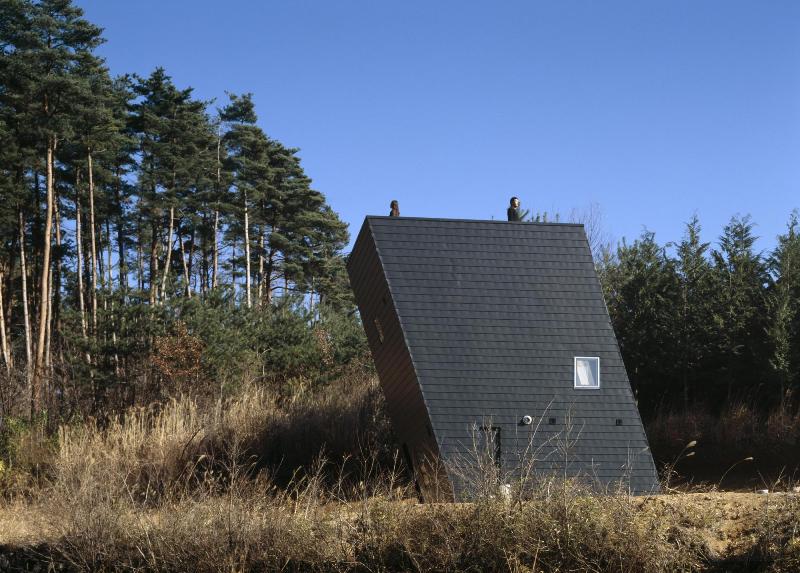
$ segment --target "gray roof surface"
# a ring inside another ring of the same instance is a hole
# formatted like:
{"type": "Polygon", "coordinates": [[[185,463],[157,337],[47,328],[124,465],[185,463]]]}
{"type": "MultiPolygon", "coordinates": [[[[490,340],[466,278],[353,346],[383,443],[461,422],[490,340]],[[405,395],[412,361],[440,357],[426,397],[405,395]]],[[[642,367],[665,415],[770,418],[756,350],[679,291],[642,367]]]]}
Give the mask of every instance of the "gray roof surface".
{"type": "Polygon", "coordinates": [[[604,484],[625,475],[633,491],[649,491],[657,487],[653,462],[608,315],[582,224],[517,223],[449,219],[368,217],[365,223],[371,231],[440,450],[444,457],[461,455],[473,443],[473,424],[483,424],[489,417],[502,431],[504,462],[532,440],[543,460],[537,464],[542,468],[562,470],[565,458],[571,472],[591,474],[604,484]],[[600,390],[574,389],[574,356],[600,357],[600,390]],[[526,414],[542,421],[542,425],[520,426],[518,421],[526,414]],[[563,445],[568,434],[574,441],[564,458],[563,445]]]}

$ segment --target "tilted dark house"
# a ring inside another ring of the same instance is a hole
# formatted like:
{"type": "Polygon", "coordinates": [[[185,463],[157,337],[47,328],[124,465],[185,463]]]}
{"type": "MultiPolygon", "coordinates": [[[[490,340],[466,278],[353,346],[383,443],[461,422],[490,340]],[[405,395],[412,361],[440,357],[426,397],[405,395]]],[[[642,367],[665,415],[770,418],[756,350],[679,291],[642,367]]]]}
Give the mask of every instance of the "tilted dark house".
{"type": "Polygon", "coordinates": [[[637,494],[658,489],[656,471],[609,318],[583,226],[575,224],[381,217],[366,217],[350,257],[348,271],[396,434],[426,499],[457,498],[464,495],[463,470],[476,446],[488,442],[496,463],[513,475],[519,465],[533,459],[535,473],[576,476],[601,487],[620,484],[637,494]]]}

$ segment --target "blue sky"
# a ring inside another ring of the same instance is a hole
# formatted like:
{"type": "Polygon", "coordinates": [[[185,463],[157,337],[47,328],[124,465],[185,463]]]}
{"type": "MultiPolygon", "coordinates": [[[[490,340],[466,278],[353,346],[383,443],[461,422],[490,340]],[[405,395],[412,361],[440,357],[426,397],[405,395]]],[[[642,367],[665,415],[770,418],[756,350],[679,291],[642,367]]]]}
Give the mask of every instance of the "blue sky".
{"type": "Polygon", "coordinates": [[[399,199],[403,215],[468,218],[504,218],[509,196],[518,195],[529,210],[566,213],[597,202],[603,211],[606,229],[615,238],[635,238],[646,226],[663,242],[680,239],[684,222],[697,212],[707,240],[715,240],[732,214],[752,214],[762,249],[771,247],[793,208],[800,208],[800,1],[715,0],[605,1],[370,1],[144,0],[128,1],[76,0],[91,21],[104,27],[107,43],[99,49],[114,73],[146,73],[163,65],[179,87],[193,86],[199,98],[224,100],[224,91],[254,93],[261,126],[273,137],[300,149],[306,171],[355,234],[365,214],[386,214],[390,199],[399,199]]]}

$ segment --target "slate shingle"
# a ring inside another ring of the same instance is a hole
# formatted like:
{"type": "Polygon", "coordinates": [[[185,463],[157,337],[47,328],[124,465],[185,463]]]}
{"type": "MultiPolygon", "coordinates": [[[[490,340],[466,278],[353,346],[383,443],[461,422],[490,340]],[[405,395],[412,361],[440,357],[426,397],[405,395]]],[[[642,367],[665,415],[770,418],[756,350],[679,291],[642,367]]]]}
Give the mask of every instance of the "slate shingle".
{"type": "MultiPolygon", "coordinates": [[[[582,225],[412,218],[367,217],[351,254],[348,271],[395,429],[414,466],[421,467],[423,458],[434,456],[452,464],[467,457],[474,443],[476,428],[490,424],[500,430],[502,466],[512,472],[525,448],[547,451],[553,441],[566,437],[568,419],[581,430],[566,458],[536,463],[541,472],[562,472],[567,458],[567,474],[589,476],[603,488],[621,479],[635,494],[658,489],[656,472],[602,295],[582,225]],[[574,389],[574,356],[600,357],[600,390],[574,389]],[[538,420],[556,417],[556,424],[520,426],[520,419],[527,414],[538,420]],[[381,342],[376,318],[384,335],[381,342]]],[[[457,497],[464,484],[451,473],[449,477],[457,497]]]]}

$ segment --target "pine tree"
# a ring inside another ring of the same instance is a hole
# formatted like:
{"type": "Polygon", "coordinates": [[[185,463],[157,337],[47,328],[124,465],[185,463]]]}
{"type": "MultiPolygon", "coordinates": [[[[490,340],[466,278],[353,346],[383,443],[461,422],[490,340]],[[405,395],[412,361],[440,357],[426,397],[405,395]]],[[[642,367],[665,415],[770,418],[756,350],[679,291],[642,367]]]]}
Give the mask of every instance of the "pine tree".
{"type": "Polygon", "coordinates": [[[102,157],[102,161],[111,175],[110,208],[115,223],[118,261],[118,285],[122,292],[123,300],[128,288],[128,260],[126,247],[132,230],[128,221],[128,214],[131,197],[135,194],[134,187],[126,178],[136,164],[133,157],[136,150],[136,141],[130,128],[130,109],[134,95],[132,90],[131,81],[127,75],[114,79],[108,92],[107,105],[110,107],[114,124],[119,128],[102,157]]]}
{"type": "Polygon", "coordinates": [[[181,103],[171,128],[175,135],[174,139],[177,149],[175,165],[175,186],[174,195],[178,208],[176,231],[181,270],[184,284],[183,291],[187,297],[191,298],[193,292],[191,282],[196,232],[200,219],[197,212],[205,206],[206,192],[212,185],[210,177],[214,168],[214,159],[210,152],[212,148],[213,140],[210,123],[206,111],[207,102],[188,99],[181,103]]]}
{"type": "Polygon", "coordinates": [[[717,370],[717,383],[727,399],[743,398],[742,394],[764,381],[764,374],[767,370],[765,338],[766,326],[765,318],[766,312],[764,288],[769,279],[765,263],[761,255],[752,251],[756,239],[750,217],[732,217],[719,240],[719,248],[712,253],[718,290],[716,316],[716,336],[720,361],[717,370]]]}
{"type": "Polygon", "coordinates": [[[777,384],[775,392],[780,403],[784,405],[790,391],[796,388],[800,379],[800,224],[797,210],[791,214],[786,233],[778,236],[778,244],[769,259],[768,263],[771,276],[768,298],[769,319],[768,334],[771,345],[769,363],[777,384]]]}
{"type": "Polygon", "coordinates": [[[163,68],[157,68],[147,79],[139,78],[133,89],[140,100],[132,106],[131,127],[138,140],[140,156],[138,170],[142,204],[139,230],[139,241],[149,239],[149,265],[148,280],[151,306],[163,299],[172,261],[175,220],[175,211],[178,201],[179,177],[184,175],[188,168],[186,164],[186,145],[181,138],[180,130],[187,120],[187,116],[202,110],[202,104],[191,99],[191,89],[178,90],[163,68]],[[160,265],[159,250],[164,252],[164,263],[160,265]]]}
{"type": "MultiPolygon", "coordinates": [[[[20,293],[18,297],[20,307],[16,321],[22,323],[25,354],[24,377],[27,385],[26,394],[30,399],[33,368],[32,332],[29,313],[28,259],[30,254],[26,231],[28,215],[38,211],[39,206],[33,203],[33,197],[28,187],[28,175],[40,156],[39,132],[32,118],[39,112],[34,103],[35,76],[31,51],[33,42],[27,35],[31,26],[32,8],[29,3],[21,0],[4,0],[0,7],[4,16],[0,20],[0,44],[3,56],[0,60],[0,78],[2,82],[0,92],[0,115],[2,119],[5,140],[0,148],[0,161],[2,165],[3,216],[4,243],[9,245],[8,261],[6,265],[9,285],[13,285],[15,261],[19,270],[18,288],[20,293]]],[[[10,325],[14,323],[12,293],[9,288],[4,316],[10,325]]]]}
{"type": "Polygon", "coordinates": [[[216,287],[219,261],[219,241],[221,212],[227,200],[227,190],[230,186],[230,178],[225,166],[225,150],[222,139],[222,121],[218,114],[214,119],[206,122],[207,135],[203,138],[207,143],[207,148],[201,151],[200,168],[197,174],[193,204],[196,215],[196,231],[200,246],[200,260],[199,279],[201,294],[205,295],[210,290],[216,287]]]}
{"type": "MultiPolygon", "coordinates": [[[[75,134],[74,139],[81,162],[76,168],[86,174],[88,207],[89,250],[91,274],[91,321],[93,335],[97,335],[97,320],[100,277],[101,255],[99,213],[107,220],[110,215],[111,196],[106,193],[97,193],[105,190],[113,174],[108,168],[108,157],[114,157],[123,140],[124,117],[115,114],[114,87],[107,70],[100,61],[87,61],[75,71],[84,79],[81,93],[76,97],[72,112],[75,122],[74,128],[75,134]]],[[[76,191],[76,212],[80,191],[79,187],[76,191]]]]}
{"type": "Polygon", "coordinates": [[[247,308],[252,307],[252,261],[250,232],[252,205],[260,202],[268,192],[267,188],[270,175],[269,150],[270,142],[266,135],[256,124],[257,119],[251,93],[240,96],[229,94],[230,102],[220,113],[220,118],[230,126],[224,137],[227,153],[227,164],[236,192],[236,197],[233,203],[234,209],[241,214],[241,226],[243,234],[245,273],[245,297],[247,308]]]}
{"type": "Polygon", "coordinates": [[[82,18],[83,13],[68,0],[42,0],[25,5],[24,30],[17,30],[5,44],[14,45],[14,57],[9,60],[19,93],[17,111],[28,120],[33,128],[37,147],[43,150],[45,177],[45,212],[43,226],[39,285],[37,342],[35,346],[35,358],[31,388],[31,412],[39,411],[41,388],[45,372],[47,334],[50,316],[52,234],[55,204],[55,156],[60,142],[72,135],[73,123],[69,114],[70,104],[81,91],[82,80],[75,70],[94,58],[92,51],[102,42],[100,29],[82,18]]]}
{"type": "Polygon", "coordinates": [[[311,187],[311,181],[302,169],[297,149],[284,147],[280,142],[272,141],[270,149],[271,177],[268,197],[261,205],[261,215],[269,232],[269,239],[266,244],[264,280],[269,284],[266,292],[269,302],[274,279],[280,275],[285,285],[292,283],[298,291],[310,293],[309,302],[313,304],[314,292],[330,299],[341,298],[341,293],[333,292],[334,285],[343,286],[341,281],[318,284],[321,277],[328,277],[325,271],[335,269],[339,264],[334,259],[341,256],[341,252],[348,240],[346,225],[341,222],[337,215],[327,204],[323,195],[311,187]]]}
{"type": "Polygon", "coordinates": [[[674,265],[678,283],[678,297],[674,325],[677,348],[676,364],[681,380],[684,407],[688,407],[693,400],[704,399],[707,388],[701,387],[708,373],[708,361],[712,352],[713,336],[713,300],[716,292],[713,270],[707,256],[709,243],[701,242],[700,237],[701,228],[697,216],[693,216],[687,224],[684,239],[677,245],[674,265]]]}
{"type": "Polygon", "coordinates": [[[609,312],[631,382],[643,412],[650,413],[662,401],[669,397],[670,387],[676,376],[675,368],[677,352],[673,331],[678,289],[678,283],[673,263],[668,259],[663,248],[656,243],[654,233],[646,231],[630,246],[623,241],[618,248],[616,258],[617,264],[605,270],[606,292],[611,294],[607,302],[609,312]]]}

